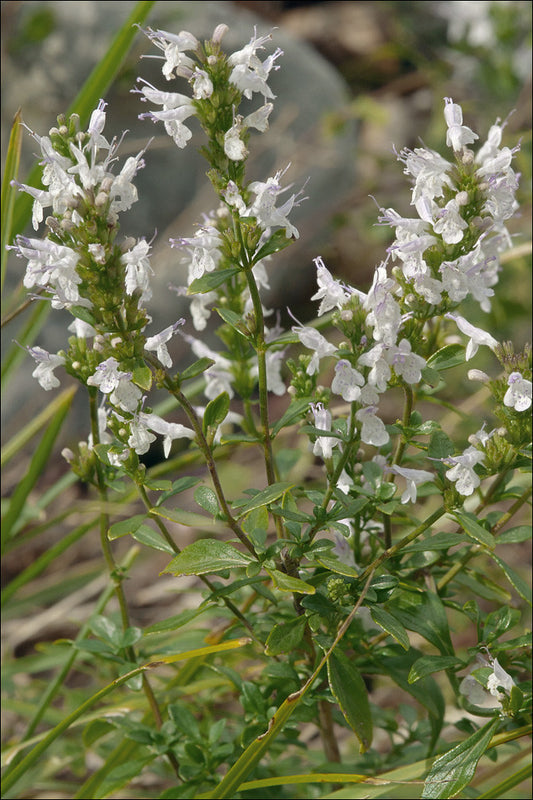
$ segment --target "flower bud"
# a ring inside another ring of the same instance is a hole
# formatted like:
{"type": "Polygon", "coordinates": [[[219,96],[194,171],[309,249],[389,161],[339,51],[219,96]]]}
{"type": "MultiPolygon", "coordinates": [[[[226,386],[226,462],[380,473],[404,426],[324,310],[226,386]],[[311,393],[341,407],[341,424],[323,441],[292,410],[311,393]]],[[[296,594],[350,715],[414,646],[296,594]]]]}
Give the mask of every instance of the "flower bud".
{"type": "Polygon", "coordinates": [[[478,381],[482,383],[487,383],[490,381],[490,377],[486,373],[481,370],[477,369],[472,369],[467,372],[468,379],[474,381],[478,381]]]}

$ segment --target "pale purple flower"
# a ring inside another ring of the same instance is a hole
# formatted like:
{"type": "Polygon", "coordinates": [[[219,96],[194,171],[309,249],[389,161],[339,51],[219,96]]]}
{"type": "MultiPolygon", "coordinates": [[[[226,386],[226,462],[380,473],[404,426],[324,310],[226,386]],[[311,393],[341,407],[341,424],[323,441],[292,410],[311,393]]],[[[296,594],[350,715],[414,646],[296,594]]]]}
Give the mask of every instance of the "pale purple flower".
{"type": "Polygon", "coordinates": [[[472,143],[479,138],[469,127],[463,125],[463,116],[461,107],[453,102],[451,98],[445,98],[445,105],[444,114],[446,123],[448,127],[446,138],[446,144],[452,147],[455,152],[462,150],[465,145],[472,143]]]}
{"type": "Polygon", "coordinates": [[[305,347],[314,351],[310,362],[306,371],[308,375],[313,375],[318,371],[321,358],[330,356],[337,352],[336,346],[328,342],[322,334],[314,328],[302,326],[300,323],[299,326],[293,326],[291,330],[297,334],[300,342],[305,347]]]}
{"type": "MultiPolygon", "coordinates": [[[[331,431],[332,427],[332,416],[328,409],[324,407],[323,403],[311,404],[310,406],[314,419],[314,427],[322,431],[331,431]]],[[[321,457],[325,460],[331,458],[333,448],[339,444],[339,440],[334,437],[322,436],[318,436],[313,447],[313,454],[321,457]]]]}
{"type": "Polygon", "coordinates": [[[385,354],[386,359],[393,368],[397,375],[401,376],[408,384],[414,384],[419,382],[421,378],[421,370],[425,367],[426,363],[425,359],[417,354],[412,352],[410,343],[407,339],[402,339],[398,346],[392,346],[386,349],[385,354]]]}
{"type": "Polygon", "coordinates": [[[164,420],[164,419],[153,413],[148,414],[143,412],[139,412],[138,417],[138,424],[143,425],[155,433],[163,436],[163,446],[165,457],[168,458],[171,446],[173,440],[184,438],[193,439],[195,435],[193,430],[179,423],[171,423],[164,420]]]}
{"type": "Polygon", "coordinates": [[[434,480],[434,475],[430,472],[423,470],[405,468],[395,465],[390,467],[390,471],[402,477],[406,480],[406,489],[402,495],[401,499],[402,505],[411,502],[416,502],[417,496],[417,489],[418,485],[434,480]]]}
{"type": "Polygon", "coordinates": [[[180,31],[177,35],[160,29],[155,30],[148,28],[142,32],[144,32],[147,36],[159,49],[163,51],[163,55],[164,63],[162,69],[162,73],[167,80],[170,80],[178,74],[179,68],[184,67],[189,69],[193,69],[195,65],[193,60],[184,53],[194,51],[199,47],[199,43],[194,35],[186,31],[180,31]]]}
{"type": "Polygon", "coordinates": [[[480,479],[474,469],[476,465],[483,462],[485,458],[485,454],[471,445],[460,455],[446,458],[444,461],[453,465],[451,469],[447,470],[446,476],[450,481],[454,482],[457,490],[462,496],[470,496],[480,484],[480,479]]]}
{"type": "Polygon", "coordinates": [[[370,406],[365,408],[361,408],[356,414],[356,418],[362,423],[361,434],[361,440],[367,444],[379,447],[385,444],[389,441],[389,435],[382,420],[376,415],[377,407],[370,406]]]}
{"type": "Polygon", "coordinates": [[[381,393],[386,391],[388,383],[391,377],[391,369],[385,355],[386,351],[385,345],[378,343],[372,348],[360,356],[356,365],[371,367],[367,380],[369,384],[375,388],[377,392],[381,393]]]}
{"type": "Polygon", "coordinates": [[[150,276],[153,272],[148,257],[150,246],[146,240],[141,239],[131,248],[121,256],[121,261],[126,267],[125,278],[126,294],[131,295],[138,290],[141,292],[140,301],[144,302],[152,298],[152,292],[150,286],[150,276]]]}
{"type": "Polygon", "coordinates": [[[317,314],[320,316],[336,307],[339,309],[349,300],[350,294],[341,283],[333,278],[331,274],[325,266],[322,257],[313,258],[317,271],[317,281],[319,289],[311,298],[311,300],[321,300],[317,314]]]}
{"type": "Polygon", "coordinates": [[[43,389],[47,391],[60,386],[60,380],[54,375],[54,370],[65,363],[65,358],[59,355],[50,353],[38,346],[28,347],[27,350],[37,363],[36,367],[31,375],[36,378],[43,389]]]}
{"type": "Polygon", "coordinates": [[[375,270],[373,283],[364,302],[364,308],[370,312],[367,317],[367,323],[374,328],[373,335],[374,339],[387,345],[395,344],[398,332],[401,325],[401,310],[399,305],[393,297],[393,292],[397,287],[396,282],[387,276],[386,266],[382,265],[375,270]]]}
{"type": "Polygon", "coordinates": [[[516,411],[521,412],[530,408],[532,404],[532,382],[526,379],[518,372],[512,372],[508,378],[508,387],[503,402],[506,407],[514,408],[516,411]]]}
{"type": "Polygon", "coordinates": [[[224,135],[224,152],[229,159],[235,161],[242,161],[247,157],[248,151],[243,141],[240,137],[242,129],[242,117],[237,115],[232,126],[224,135]]]}
{"type": "Polygon", "coordinates": [[[434,218],[433,227],[434,232],[441,235],[445,243],[450,244],[455,244],[459,242],[463,239],[464,231],[468,226],[464,219],[461,217],[458,205],[454,197],[442,208],[435,207],[433,218],[434,218]]]}
{"type": "Polygon", "coordinates": [[[283,53],[279,48],[262,62],[257,55],[257,51],[264,49],[264,45],[271,40],[271,35],[258,37],[254,28],[254,34],[249,43],[240,50],[235,52],[228,57],[228,64],[233,67],[229,81],[242,92],[246,98],[251,99],[254,92],[259,92],[266,98],[273,99],[274,95],[266,83],[272,68],[277,69],[275,62],[283,53]]]}
{"type": "Polygon", "coordinates": [[[211,272],[215,270],[221,258],[220,248],[222,241],[218,231],[212,224],[206,224],[203,226],[199,227],[194,236],[187,238],[170,239],[171,246],[176,248],[181,247],[186,247],[191,257],[189,264],[189,273],[188,277],[189,283],[198,278],[201,278],[205,272],[211,272]]]}
{"type": "Polygon", "coordinates": [[[364,377],[357,370],[353,368],[347,360],[342,359],[337,362],[335,369],[335,376],[332,381],[331,388],[332,392],[341,396],[347,402],[351,402],[359,400],[361,393],[361,387],[365,384],[364,377]]]}
{"type": "Polygon", "coordinates": [[[180,326],[185,324],[185,319],[181,318],[176,322],[166,328],[158,334],[147,338],[144,347],[148,352],[155,351],[158,359],[165,367],[172,368],[172,360],[168,352],[167,344],[180,326]]]}
{"type": "Polygon", "coordinates": [[[497,347],[498,343],[490,334],[483,330],[474,326],[461,316],[450,312],[444,316],[455,321],[460,331],[470,338],[469,342],[466,349],[465,358],[468,362],[476,353],[480,345],[484,345],[489,347],[493,350],[497,347]]]}
{"type": "Polygon", "coordinates": [[[280,170],[272,177],[268,178],[266,182],[256,181],[251,183],[248,188],[256,197],[247,211],[247,215],[256,217],[261,227],[266,230],[272,227],[285,227],[285,236],[299,238],[299,232],[288,220],[288,215],[294,207],[304,198],[298,199],[302,191],[292,195],[277,209],[276,202],[279,195],[288,190],[290,186],[283,188],[280,181],[286,170],[280,170]]]}

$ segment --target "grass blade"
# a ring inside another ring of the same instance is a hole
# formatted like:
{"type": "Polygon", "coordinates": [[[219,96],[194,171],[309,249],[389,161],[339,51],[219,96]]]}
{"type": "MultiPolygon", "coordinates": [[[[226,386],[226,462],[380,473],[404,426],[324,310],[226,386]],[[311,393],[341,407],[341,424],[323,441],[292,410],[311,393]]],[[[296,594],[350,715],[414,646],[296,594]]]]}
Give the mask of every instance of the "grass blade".
{"type": "Polygon", "coordinates": [[[19,168],[22,136],[21,119],[21,113],[19,108],[15,116],[8,145],[1,190],[1,243],[0,266],[0,290],[3,290],[6,270],[7,254],[6,246],[11,242],[11,234],[14,209],[17,194],[17,190],[11,186],[11,181],[17,178],[19,168]]]}

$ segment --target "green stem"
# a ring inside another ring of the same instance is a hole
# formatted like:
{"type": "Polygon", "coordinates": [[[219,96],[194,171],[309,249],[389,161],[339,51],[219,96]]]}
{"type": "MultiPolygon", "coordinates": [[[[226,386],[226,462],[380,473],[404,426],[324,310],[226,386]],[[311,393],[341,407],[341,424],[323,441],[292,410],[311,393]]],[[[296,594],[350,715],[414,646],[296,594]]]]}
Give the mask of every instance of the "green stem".
{"type": "MultiPolygon", "coordinates": [[[[480,545],[473,545],[469,551],[457,562],[453,565],[437,584],[437,588],[439,592],[447,585],[482,548],[480,545]]],[[[493,535],[498,533],[501,528],[509,521],[528,499],[532,492],[532,488],[528,487],[521,496],[491,529],[493,535]]],[[[477,515],[487,504],[487,499],[493,493],[489,490],[486,496],[476,509],[474,513],[477,515]]],[[[499,478],[492,484],[500,483],[499,478]]],[[[457,530],[461,531],[461,527],[457,530]]]]}
{"type": "Polygon", "coordinates": [[[358,579],[359,581],[364,580],[372,571],[372,573],[384,562],[388,559],[394,556],[406,546],[417,538],[427,530],[440,518],[446,513],[446,509],[442,507],[431,514],[427,519],[400,541],[380,554],[361,574],[358,579]]]}
{"type": "MultiPolygon", "coordinates": [[[[257,559],[257,555],[252,544],[231,513],[219,478],[217,469],[211,449],[204,435],[201,423],[193,407],[187,397],[176,386],[172,378],[165,373],[164,383],[169,392],[176,398],[186,413],[195,433],[197,443],[205,459],[221,509],[229,526],[249,552],[257,559]]],[[[157,362],[158,371],[162,367],[157,360],[150,359],[151,363],[157,362]]]]}
{"type": "MultiPolygon", "coordinates": [[[[227,608],[232,612],[247,629],[256,642],[260,643],[263,648],[265,644],[259,640],[255,634],[251,625],[235,604],[228,598],[223,595],[222,599],[227,608]]],[[[169,545],[177,555],[182,551],[173,539],[162,519],[156,515],[150,515],[150,518],[154,520],[160,531],[169,545]]],[[[138,484],[138,489],[146,509],[150,512],[152,507],[144,486],[138,484]]],[[[212,592],[216,592],[216,588],[209,578],[203,574],[199,576],[202,581],[212,592]]]]}
{"type": "MultiPolygon", "coordinates": [[[[119,605],[123,629],[124,633],[130,626],[128,606],[123,587],[123,574],[117,567],[108,537],[109,517],[107,513],[102,511],[100,515],[100,536],[102,549],[110,577],[113,582],[116,597],[119,605]]],[[[159,729],[162,724],[161,714],[153,691],[146,675],[143,674],[142,684],[145,695],[154,715],[156,725],[159,729]]],[[[98,412],[96,399],[97,393],[91,390],[89,396],[91,428],[94,444],[99,443],[98,412]]],[[[108,495],[101,463],[96,459],[97,482],[98,492],[103,508],[108,508],[108,495]]],[[[125,656],[131,664],[136,663],[136,652],[131,644],[124,649],[125,656]]],[[[179,766],[175,757],[172,753],[166,753],[168,759],[177,777],[179,777],[179,766]]]]}

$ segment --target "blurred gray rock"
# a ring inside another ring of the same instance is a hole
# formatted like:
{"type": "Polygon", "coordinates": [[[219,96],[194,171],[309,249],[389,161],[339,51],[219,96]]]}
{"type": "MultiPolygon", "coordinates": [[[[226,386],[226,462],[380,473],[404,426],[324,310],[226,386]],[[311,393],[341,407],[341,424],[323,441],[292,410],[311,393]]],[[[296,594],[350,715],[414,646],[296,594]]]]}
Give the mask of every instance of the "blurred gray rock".
{"type": "MultiPolygon", "coordinates": [[[[315,271],[312,261],[326,244],[333,216],[341,209],[355,182],[355,129],[351,123],[334,136],[327,133],[327,115],[340,112],[349,98],[347,88],[336,70],[309,46],[279,30],[273,30],[273,45],[284,51],[279,70],[271,73],[269,84],[277,97],[268,133],[252,136],[247,178],[260,181],[291,164],[284,179],[297,190],[306,182],[307,200],[291,214],[291,220],[300,230],[300,240],[273,260],[270,272],[272,295],[265,300],[269,307],[303,304],[315,290],[315,271]]],[[[185,150],[179,150],[165,133],[163,127],[136,118],[146,107],[130,91],[139,75],[160,88],[187,92],[186,84],[168,84],[161,75],[161,61],[140,56],[159,54],[146,37],[139,33],[127,63],[108,95],[107,137],[129,130],[121,150],[122,157],[137,152],[154,136],[145,157],[146,165],[136,179],[140,198],[131,211],[120,216],[123,235],[143,236],[149,240],[154,236],[152,264],[154,271],[153,298],[149,305],[154,333],[188,312],[188,302],[168,291],[168,283],[185,284],[186,274],[177,251],[170,248],[167,238],[193,235],[195,223],[217,203],[205,174],[206,164],[194,148],[202,143],[202,131],[193,129],[193,138],[185,150]]],[[[3,65],[2,126],[4,144],[14,114],[20,106],[25,123],[39,134],[46,134],[58,115],[66,109],[136,3],[91,1],[3,2],[3,65]],[[36,14],[51,30],[42,40],[31,43],[23,35],[35,22],[36,14]]],[[[249,41],[256,25],[258,34],[269,33],[269,25],[249,11],[228,2],[206,2],[156,3],[146,25],[171,31],[190,30],[199,38],[209,38],[217,24],[225,22],[230,28],[222,43],[229,53],[249,41]]],[[[19,413],[21,397],[27,399],[23,415],[30,416],[49,401],[31,377],[33,362],[28,357],[5,396],[2,413],[9,418],[15,408],[19,413]]],[[[68,315],[53,312],[36,342],[52,352],[65,345],[68,315]]],[[[22,181],[32,165],[36,145],[28,136],[23,146],[22,181]]],[[[11,286],[20,279],[23,262],[11,258],[8,281],[11,286]]],[[[8,344],[16,335],[15,324],[4,333],[8,344]]],[[[255,97],[249,110],[258,107],[255,97]]]]}

